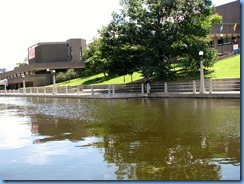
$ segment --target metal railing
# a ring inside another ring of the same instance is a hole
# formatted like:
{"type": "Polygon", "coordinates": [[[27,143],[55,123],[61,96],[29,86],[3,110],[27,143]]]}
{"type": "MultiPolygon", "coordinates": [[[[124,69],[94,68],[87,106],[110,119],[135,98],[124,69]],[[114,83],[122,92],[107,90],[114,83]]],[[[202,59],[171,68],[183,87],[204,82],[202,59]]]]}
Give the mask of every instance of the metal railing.
{"type": "MultiPolygon", "coordinates": [[[[145,84],[140,84],[136,83],[134,84],[112,85],[89,85],[70,87],[71,86],[61,87],[35,87],[21,88],[17,90],[0,90],[0,94],[17,95],[89,95],[106,94],[110,95],[111,94],[119,94],[132,93],[136,94],[157,93],[184,93],[197,94],[199,91],[199,81],[188,81],[184,82],[167,82],[156,84],[151,84],[149,90],[145,84]]],[[[206,93],[210,94],[214,92],[223,92],[240,91],[240,79],[223,79],[221,80],[205,80],[205,87],[206,93]]]]}

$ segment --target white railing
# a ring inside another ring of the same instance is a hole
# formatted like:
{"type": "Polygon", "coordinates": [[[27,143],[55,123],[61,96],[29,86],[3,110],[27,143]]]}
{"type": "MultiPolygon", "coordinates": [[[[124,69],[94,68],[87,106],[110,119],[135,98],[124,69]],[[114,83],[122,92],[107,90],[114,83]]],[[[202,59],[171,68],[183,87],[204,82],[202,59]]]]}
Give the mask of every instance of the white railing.
{"type": "MultiPolygon", "coordinates": [[[[54,95],[85,95],[108,94],[108,95],[115,94],[132,93],[136,94],[157,93],[188,93],[197,94],[199,91],[199,81],[191,81],[187,82],[167,82],[156,84],[151,84],[149,90],[145,84],[141,84],[135,83],[136,84],[113,85],[90,85],[70,87],[66,86],[67,87],[35,87],[21,88],[17,90],[0,90],[0,95],[43,95],[47,96],[54,95]]],[[[205,87],[206,93],[212,94],[214,92],[223,92],[240,91],[240,79],[226,79],[224,80],[205,80],[205,87]]]]}

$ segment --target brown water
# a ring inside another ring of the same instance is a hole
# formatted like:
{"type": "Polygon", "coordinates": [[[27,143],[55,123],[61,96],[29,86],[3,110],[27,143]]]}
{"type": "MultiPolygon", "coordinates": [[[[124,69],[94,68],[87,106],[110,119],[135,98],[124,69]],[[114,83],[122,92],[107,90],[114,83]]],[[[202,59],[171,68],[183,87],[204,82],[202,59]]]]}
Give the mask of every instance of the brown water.
{"type": "Polygon", "coordinates": [[[0,179],[5,180],[240,180],[240,100],[228,99],[156,99],[100,100],[65,99],[43,98],[30,98],[0,97],[0,179]]]}

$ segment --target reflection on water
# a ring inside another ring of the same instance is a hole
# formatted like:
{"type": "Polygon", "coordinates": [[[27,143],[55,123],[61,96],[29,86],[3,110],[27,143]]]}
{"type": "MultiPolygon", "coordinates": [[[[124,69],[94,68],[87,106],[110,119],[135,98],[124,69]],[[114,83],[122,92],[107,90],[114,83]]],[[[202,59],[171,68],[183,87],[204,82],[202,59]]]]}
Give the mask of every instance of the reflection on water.
{"type": "Polygon", "coordinates": [[[240,100],[220,99],[161,99],[105,100],[59,99],[47,98],[10,98],[0,97],[0,166],[0,178],[6,180],[132,180],[240,180],[240,100]]]}

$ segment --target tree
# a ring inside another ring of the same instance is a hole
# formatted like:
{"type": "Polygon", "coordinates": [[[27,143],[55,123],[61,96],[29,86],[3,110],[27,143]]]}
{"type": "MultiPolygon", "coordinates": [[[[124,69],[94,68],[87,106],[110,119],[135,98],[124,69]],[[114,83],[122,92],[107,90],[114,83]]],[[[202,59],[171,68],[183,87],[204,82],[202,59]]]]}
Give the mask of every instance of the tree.
{"type": "Polygon", "coordinates": [[[108,74],[106,63],[107,65],[107,61],[106,57],[102,57],[101,49],[102,47],[102,43],[100,38],[94,38],[93,42],[89,44],[89,45],[85,52],[83,57],[84,57],[86,69],[86,73],[90,74],[94,74],[103,73],[105,77],[107,72],[108,74]]]}
{"type": "Polygon", "coordinates": [[[58,72],[56,77],[56,81],[58,82],[62,82],[68,80],[70,80],[76,77],[77,77],[77,73],[73,70],[75,69],[68,69],[65,73],[63,72],[58,72]]]}
{"type": "Polygon", "coordinates": [[[58,72],[56,76],[56,81],[58,82],[62,82],[66,80],[66,77],[64,72],[58,72]]]}
{"type": "Polygon", "coordinates": [[[24,60],[18,63],[16,63],[16,65],[17,67],[26,66],[28,62],[27,58],[27,56],[24,60]]]}
{"type": "Polygon", "coordinates": [[[68,69],[65,74],[65,76],[66,80],[70,80],[76,77],[77,76],[75,71],[73,70],[75,69],[68,69]]]}
{"type": "Polygon", "coordinates": [[[172,1],[166,0],[121,0],[120,2],[123,9],[118,13],[113,13],[113,19],[107,27],[100,32],[102,45],[101,50],[101,56],[106,59],[109,72],[113,72],[120,75],[130,73],[137,70],[141,70],[145,76],[150,76],[154,75],[166,78],[172,76],[171,63],[176,58],[184,64],[184,68],[193,71],[198,71],[200,66],[198,52],[204,50],[205,67],[211,66],[217,57],[216,52],[209,47],[209,39],[207,38],[211,25],[211,16],[213,13],[213,8],[210,0],[176,0],[172,1]]]}

